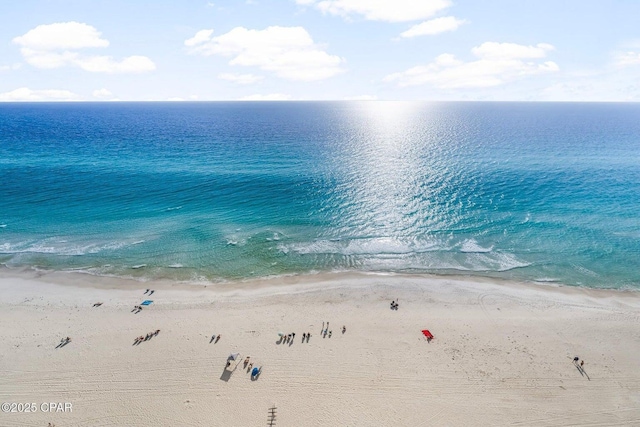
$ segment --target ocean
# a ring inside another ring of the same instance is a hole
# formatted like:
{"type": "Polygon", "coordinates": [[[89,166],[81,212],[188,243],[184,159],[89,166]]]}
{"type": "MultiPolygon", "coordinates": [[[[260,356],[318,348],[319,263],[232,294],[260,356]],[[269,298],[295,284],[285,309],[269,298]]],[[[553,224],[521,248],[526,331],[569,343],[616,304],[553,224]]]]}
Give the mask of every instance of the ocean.
{"type": "Polygon", "coordinates": [[[209,283],[271,276],[338,271],[390,272],[474,276],[602,288],[640,288],[640,104],[604,103],[226,102],[196,103],[37,103],[0,104],[0,262],[4,267],[83,272],[99,275],[209,283]]]}

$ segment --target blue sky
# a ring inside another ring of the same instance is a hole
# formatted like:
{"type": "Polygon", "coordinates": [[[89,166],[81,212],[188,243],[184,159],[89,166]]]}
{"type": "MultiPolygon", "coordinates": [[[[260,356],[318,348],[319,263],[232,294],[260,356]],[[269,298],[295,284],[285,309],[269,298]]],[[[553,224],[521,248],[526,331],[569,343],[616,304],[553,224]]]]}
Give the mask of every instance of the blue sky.
{"type": "Polygon", "coordinates": [[[33,101],[258,100],[262,99],[321,100],[363,99],[398,100],[635,101],[640,101],[640,0],[585,1],[443,0],[220,0],[205,1],[25,0],[17,2],[3,2],[0,23],[0,101],[33,101]]]}

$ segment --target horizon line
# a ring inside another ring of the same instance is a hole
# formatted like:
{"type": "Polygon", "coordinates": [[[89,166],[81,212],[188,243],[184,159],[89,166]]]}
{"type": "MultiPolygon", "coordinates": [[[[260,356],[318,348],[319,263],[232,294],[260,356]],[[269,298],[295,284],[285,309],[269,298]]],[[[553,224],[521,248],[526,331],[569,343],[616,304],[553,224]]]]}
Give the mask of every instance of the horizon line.
{"type": "Polygon", "coordinates": [[[42,100],[4,101],[0,100],[0,105],[5,104],[73,104],[82,103],[105,104],[136,103],[169,103],[173,104],[194,103],[286,103],[313,102],[395,102],[438,103],[541,103],[551,103],[612,104],[638,104],[640,101],[571,101],[557,100],[559,101],[541,100],[428,100],[374,99],[303,99],[297,100],[293,99],[283,100],[244,100],[240,99],[226,100],[218,100],[42,100]]]}

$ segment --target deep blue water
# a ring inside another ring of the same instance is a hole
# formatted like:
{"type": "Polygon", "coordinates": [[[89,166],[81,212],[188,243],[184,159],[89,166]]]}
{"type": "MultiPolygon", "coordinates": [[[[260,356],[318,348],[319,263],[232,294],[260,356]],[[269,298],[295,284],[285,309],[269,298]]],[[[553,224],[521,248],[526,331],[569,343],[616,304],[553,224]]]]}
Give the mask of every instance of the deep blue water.
{"type": "Polygon", "coordinates": [[[222,103],[124,103],[0,104],[0,263],[13,267],[87,271],[97,274],[207,281],[338,270],[414,272],[475,275],[599,287],[640,288],[640,104],[326,102],[222,103]]]}

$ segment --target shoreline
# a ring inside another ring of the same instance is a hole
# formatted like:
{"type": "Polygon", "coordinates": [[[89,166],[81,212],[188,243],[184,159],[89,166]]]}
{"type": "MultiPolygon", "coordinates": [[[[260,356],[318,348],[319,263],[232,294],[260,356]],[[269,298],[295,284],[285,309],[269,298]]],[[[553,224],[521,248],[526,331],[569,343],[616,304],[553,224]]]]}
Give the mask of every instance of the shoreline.
{"type": "Polygon", "coordinates": [[[231,293],[241,291],[251,294],[252,289],[257,294],[268,294],[270,289],[281,293],[287,289],[295,293],[345,287],[356,287],[363,282],[369,283],[373,281],[380,285],[384,281],[428,284],[449,282],[459,284],[464,283],[469,286],[501,286],[508,288],[546,290],[553,292],[568,293],[576,292],[605,297],[619,295],[631,295],[640,296],[640,289],[632,288],[596,288],[584,286],[567,285],[559,282],[537,281],[519,281],[507,279],[468,275],[444,275],[421,273],[408,273],[357,271],[341,271],[319,272],[304,274],[293,274],[212,282],[176,281],[169,279],[139,280],[129,277],[96,275],[80,271],[43,270],[30,267],[15,269],[0,265],[0,280],[13,279],[32,280],[56,285],[86,288],[127,290],[152,287],[159,289],[204,290],[220,293],[231,293]],[[323,283],[329,288],[322,288],[323,283]]]}

